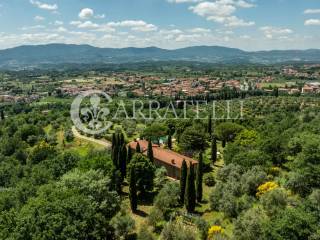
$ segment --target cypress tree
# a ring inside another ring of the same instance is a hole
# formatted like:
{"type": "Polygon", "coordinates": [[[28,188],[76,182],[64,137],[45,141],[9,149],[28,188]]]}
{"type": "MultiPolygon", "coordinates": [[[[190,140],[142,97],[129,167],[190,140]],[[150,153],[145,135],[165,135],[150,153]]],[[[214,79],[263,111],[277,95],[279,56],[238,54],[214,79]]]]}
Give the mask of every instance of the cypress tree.
{"type": "Polygon", "coordinates": [[[112,150],[112,161],[115,168],[118,169],[118,159],[117,161],[118,157],[118,154],[117,147],[114,147],[112,150]]]}
{"type": "Polygon", "coordinates": [[[1,120],[5,120],[4,111],[5,110],[1,110],[0,113],[0,118],[1,120]]]}
{"type": "Polygon", "coordinates": [[[112,148],[113,150],[116,144],[116,136],[114,132],[112,135],[112,148]]]}
{"type": "Polygon", "coordinates": [[[187,173],[188,171],[187,164],[185,160],[185,158],[182,163],[182,165],[180,175],[180,201],[183,205],[184,201],[184,198],[186,186],[187,173]]]}
{"type": "Polygon", "coordinates": [[[150,139],[148,143],[148,148],[147,155],[150,161],[153,163],[154,160],[153,153],[152,143],[150,139]]]}
{"type": "Polygon", "coordinates": [[[211,137],[212,133],[212,115],[210,114],[208,118],[207,132],[208,132],[211,137]]]}
{"type": "Polygon", "coordinates": [[[194,167],[192,163],[193,162],[190,162],[190,166],[188,171],[186,184],[185,197],[185,206],[187,210],[189,213],[194,212],[195,207],[196,203],[195,185],[194,172],[194,167]]]}
{"type": "Polygon", "coordinates": [[[130,174],[129,191],[129,196],[131,208],[132,212],[135,212],[137,209],[137,192],[136,183],[135,172],[134,168],[131,168],[130,174]]]}
{"type": "Polygon", "coordinates": [[[226,140],[222,140],[222,147],[225,148],[226,146],[226,140]]]}
{"type": "Polygon", "coordinates": [[[213,164],[215,164],[215,163],[217,160],[217,141],[215,137],[213,137],[211,143],[211,159],[213,164]]]}
{"type": "Polygon", "coordinates": [[[117,193],[121,193],[121,173],[115,168],[112,169],[111,184],[111,190],[115,190],[117,193]]]}
{"type": "Polygon", "coordinates": [[[117,160],[116,165],[117,163],[117,168],[121,173],[121,168],[122,160],[123,156],[121,155],[123,155],[121,149],[122,151],[122,147],[118,147],[117,150],[117,160]]]}
{"type": "Polygon", "coordinates": [[[122,176],[124,172],[124,166],[126,166],[127,157],[127,153],[125,143],[124,137],[123,133],[119,133],[117,134],[113,134],[112,139],[112,148],[111,152],[113,164],[116,169],[121,171],[122,176]],[[124,162],[125,160],[125,164],[124,162]]]}
{"type": "Polygon", "coordinates": [[[120,157],[119,161],[121,175],[122,179],[124,179],[126,175],[127,159],[127,150],[125,145],[123,144],[121,149],[120,152],[120,157]]]}
{"type": "Polygon", "coordinates": [[[130,163],[131,160],[133,155],[131,147],[129,145],[127,152],[127,163],[130,163]]]}
{"type": "Polygon", "coordinates": [[[279,90],[276,86],[273,90],[273,94],[276,98],[277,97],[279,96],[279,90]]]}
{"type": "Polygon", "coordinates": [[[119,148],[118,141],[119,143],[118,139],[118,135],[114,133],[112,137],[112,157],[111,155],[113,163],[113,164],[116,169],[118,169],[118,150],[119,148]]]}
{"type": "Polygon", "coordinates": [[[168,136],[168,141],[167,145],[170,150],[172,149],[172,137],[170,133],[168,136]]]}
{"type": "Polygon", "coordinates": [[[202,151],[199,155],[199,159],[196,171],[196,194],[197,202],[201,202],[202,201],[203,191],[202,187],[203,177],[203,156],[202,151]]]}
{"type": "Polygon", "coordinates": [[[137,142],[136,149],[136,153],[141,153],[141,150],[139,142],[137,142]]]}
{"type": "Polygon", "coordinates": [[[119,135],[118,139],[119,137],[119,146],[121,146],[125,143],[124,138],[124,137],[123,133],[119,133],[118,137],[119,135]]]}

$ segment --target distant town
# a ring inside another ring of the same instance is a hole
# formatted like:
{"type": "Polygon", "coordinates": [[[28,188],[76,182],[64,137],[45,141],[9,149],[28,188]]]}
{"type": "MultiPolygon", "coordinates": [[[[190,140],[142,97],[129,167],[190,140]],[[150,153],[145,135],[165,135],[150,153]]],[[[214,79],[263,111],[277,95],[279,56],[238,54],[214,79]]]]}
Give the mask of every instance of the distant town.
{"type": "Polygon", "coordinates": [[[304,95],[308,94],[315,95],[320,94],[320,64],[315,65],[289,66],[285,66],[281,68],[275,68],[269,67],[263,70],[259,68],[251,70],[245,70],[234,75],[231,70],[226,70],[208,74],[203,72],[192,74],[186,69],[184,75],[176,76],[171,73],[169,77],[162,73],[160,74],[155,73],[149,74],[142,73],[122,72],[100,73],[92,71],[80,76],[72,76],[72,74],[65,76],[54,76],[51,72],[47,75],[33,74],[23,77],[28,77],[28,84],[22,87],[15,73],[7,73],[0,75],[1,80],[0,87],[0,102],[24,102],[28,103],[36,101],[43,97],[53,96],[74,96],[83,91],[97,89],[102,90],[111,96],[134,97],[160,97],[183,98],[215,95],[224,90],[229,90],[238,92],[258,91],[264,94],[272,94],[276,90],[278,94],[289,95],[304,95]]]}

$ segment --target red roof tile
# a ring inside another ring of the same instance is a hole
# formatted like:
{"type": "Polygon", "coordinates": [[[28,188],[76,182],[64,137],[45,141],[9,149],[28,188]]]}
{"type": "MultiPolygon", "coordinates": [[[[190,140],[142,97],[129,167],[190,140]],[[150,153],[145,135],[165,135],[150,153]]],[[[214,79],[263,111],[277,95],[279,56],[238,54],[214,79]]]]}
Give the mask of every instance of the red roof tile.
{"type": "MultiPolygon", "coordinates": [[[[184,158],[189,166],[189,162],[193,162],[191,163],[195,164],[199,163],[195,160],[189,157],[180,154],[170,150],[161,148],[159,145],[153,144],[153,154],[155,159],[159,161],[163,162],[169,165],[174,166],[180,169],[182,165],[184,158]]],[[[141,148],[141,152],[145,155],[147,155],[148,141],[144,140],[138,140],[140,141],[134,142],[136,141],[132,142],[129,143],[129,147],[134,150],[136,149],[137,142],[139,142],[140,148],[141,148]]]]}

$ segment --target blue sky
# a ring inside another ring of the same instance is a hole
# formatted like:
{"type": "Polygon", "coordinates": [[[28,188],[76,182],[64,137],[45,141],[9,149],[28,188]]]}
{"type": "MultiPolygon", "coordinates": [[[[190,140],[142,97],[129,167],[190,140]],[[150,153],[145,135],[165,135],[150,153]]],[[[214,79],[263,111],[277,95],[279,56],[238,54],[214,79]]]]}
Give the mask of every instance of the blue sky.
{"type": "Polygon", "coordinates": [[[320,0],[0,0],[0,49],[29,44],[63,43],[88,44],[100,47],[140,47],[155,46],[170,49],[199,45],[217,45],[240,48],[247,50],[295,49],[320,48],[320,0]]]}

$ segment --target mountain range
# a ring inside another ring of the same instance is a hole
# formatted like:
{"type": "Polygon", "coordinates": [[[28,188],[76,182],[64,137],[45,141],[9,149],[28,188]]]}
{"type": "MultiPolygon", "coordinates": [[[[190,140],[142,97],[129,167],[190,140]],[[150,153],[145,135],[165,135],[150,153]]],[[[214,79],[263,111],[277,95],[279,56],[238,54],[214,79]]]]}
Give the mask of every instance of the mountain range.
{"type": "Polygon", "coordinates": [[[234,48],[230,48],[217,46],[199,46],[183,48],[174,50],[170,50],[153,47],[141,48],[123,48],[119,49],[113,48],[100,48],[87,45],[59,44],[49,44],[47,45],[35,45],[21,46],[4,50],[0,50],[0,68],[32,68],[41,67],[41,65],[76,64],[109,64],[130,63],[150,61],[187,61],[224,64],[235,63],[241,63],[270,64],[290,62],[320,62],[320,49],[298,50],[285,50],[263,51],[249,52],[234,48]]]}

